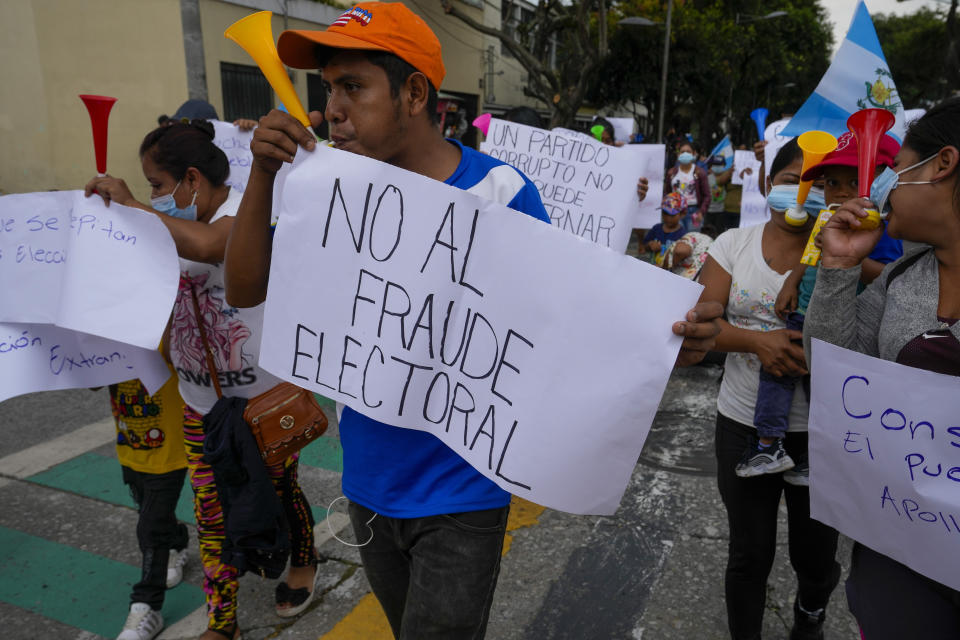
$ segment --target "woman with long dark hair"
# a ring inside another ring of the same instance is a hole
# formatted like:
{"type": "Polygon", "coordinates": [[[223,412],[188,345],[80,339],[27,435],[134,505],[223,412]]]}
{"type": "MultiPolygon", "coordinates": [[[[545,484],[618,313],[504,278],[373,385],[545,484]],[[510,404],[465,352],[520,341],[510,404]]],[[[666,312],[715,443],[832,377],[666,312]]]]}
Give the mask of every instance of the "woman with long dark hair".
{"type": "MultiPolygon", "coordinates": [[[[813,337],[875,357],[948,375],[960,376],[960,97],[938,104],[910,126],[892,167],[875,179],[870,199],[851,199],[835,213],[822,232],[823,244],[821,266],[809,306],[804,331],[806,339],[813,337]],[[859,297],[856,292],[864,261],[881,237],[882,227],[868,232],[859,229],[866,208],[883,207],[885,198],[890,203],[887,231],[890,236],[923,245],[887,266],[859,297]]],[[[960,592],[924,576],[898,562],[857,542],[852,553],[851,571],[846,585],[849,607],[859,622],[864,640],[889,640],[919,637],[929,640],[945,640],[960,637],[960,592]]]]}
{"type": "MultiPolygon", "coordinates": [[[[225,184],[230,168],[225,154],[213,144],[214,130],[209,122],[196,120],[159,127],[145,136],[140,148],[141,166],[152,191],[150,207],[135,200],[122,179],[107,176],[94,178],[85,187],[88,196],[95,192],[106,200],[156,213],[170,231],[181,259],[181,279],[168,334],[169,356],[180,379],[179,388],[184,401],[184,435],[190,479],[195,497],[195,510],[208,613],[208,628],[200,639],[239,638],[237,618],[237,569],[221,561],[224,538],[223,512],[211,467],[203,459],[203,417],[218,400],[207,366],[206,351],[198,323],[203,325],[224,394],[249,399],[275,386],[280,381],[257,365],[264,306],[240,309],[230,306],[225,300],[223,264],[226,242],[242,196],[225,184]]],[[[317,557],[313,544],[313,517],[297,480],[298,454],[267,468],[288,518],[291,541],[291,565],[286,581],[277,588],[277,614],[286,617],[300,613],[313,599],[317,557]]]]}

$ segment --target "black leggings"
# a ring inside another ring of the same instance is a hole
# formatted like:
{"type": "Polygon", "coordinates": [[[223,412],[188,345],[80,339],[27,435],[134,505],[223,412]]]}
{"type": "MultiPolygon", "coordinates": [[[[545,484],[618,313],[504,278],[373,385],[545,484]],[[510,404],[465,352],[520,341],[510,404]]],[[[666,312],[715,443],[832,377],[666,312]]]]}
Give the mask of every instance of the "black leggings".
{"type": "MultiPolygon", "coordinates": [[[[781,495],[785,495],[788,514],[788,545],[791,564],[798,578],[798,597],[804,609],[812,611],[825,607],[839,580],[841,569],[835,558],[838,538],[837,531],[809,517],[809,488],[785,483],[782,474],[767,474],[750,478],[739,478],[734,469],[756,430],[717,413],[716,452],[718,464],[718,488],[727,511],[729,526],[729,554],[725,577],[725,590],[729,629],[734,640],[752,640],[760,638],[766,597],[766,582],[775,557],[777,520],[781,495]]],[[[788,432],[783,443],[787,451],[794,459],[806,457],[807,432],[788,432]]]]}
{"type": "Polygon", "coordinates": [[[859,543],[854,544],[850,574],[846,582],[846,590],[849,607],[859,623],[865,640],[898,640],[906,638],[922,638],[926,640],[956,640],[960,635],[960,592],[925,577],[902,564],[859,543]]]}

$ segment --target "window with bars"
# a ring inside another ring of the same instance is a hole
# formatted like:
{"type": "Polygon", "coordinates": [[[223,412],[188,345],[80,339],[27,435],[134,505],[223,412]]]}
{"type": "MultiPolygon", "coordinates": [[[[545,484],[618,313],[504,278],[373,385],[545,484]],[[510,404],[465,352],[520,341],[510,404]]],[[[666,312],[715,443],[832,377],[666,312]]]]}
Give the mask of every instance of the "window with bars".
{"type": "Polygon", "coordinates": [[[220,62],[223,103],[223,117],[225,121],[231,122],[239,118],[258,119],[272,109],[274,104],[272,89],[257,66],[220,62]]]}

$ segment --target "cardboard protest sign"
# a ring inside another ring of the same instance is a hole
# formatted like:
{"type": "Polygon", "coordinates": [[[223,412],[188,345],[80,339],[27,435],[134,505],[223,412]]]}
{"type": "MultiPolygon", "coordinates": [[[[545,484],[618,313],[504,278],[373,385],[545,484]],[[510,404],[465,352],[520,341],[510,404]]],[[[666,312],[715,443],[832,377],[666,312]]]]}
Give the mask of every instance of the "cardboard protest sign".
{"type": "Polygon", "coordinates": [[[260,362],[271,373],[346,404],[380,422],[433,433],[479,471],[506,490],[551,507],[577,513],[613,514],[631,475],[681,344],[670,328],[696,301],[702,287],[665,271],[583,241],[498,203],[358,155],[322,147],[311,153],[299,152],[282,194],[283,207],[274,240],[260,362]]]}
{"type": "Polygon", "coordinates": [[[84,198],[82,191],[17,194],[0,197],[0,286],[5,294],[0,306],[0,322],[46,323],[150,349],[158,345],[175,298],[179,276],[179,264],[173,239],[157,215],[116,204],[106,207],[100,197],[84,198]]]}
{"type": "Polygon", "coordinates": [[[757,161],[752,151],[736,150],[734,156],[734,173],[732,179],[733,184],[742,184],[740,220],[739,226],[742,228],[764,223],[769,219],[770,215],[765,196],[760,192],[758,179],[761,163],[757,161]]]}
{"type": "Polygon", "coordinates": [[[171,375],[159,351],[141,348],[45,324],[13,323],[0,323],[0,401],[29,392],[102,386],[139,377],[150,393],[157,391],[171,375]]]}
{"type": "Polygon", "coordinates": [[[942,375],[866,356],[814,339],[812,347],[812,398],[810,406],[810,495],[812,516],[870,547],[945,585],[960,590],[960,491],[960,380],[953,376],[942,375]]]}
{"type": "Polygon", "coordinates": [[[482,151],[517,168],[535,184],[553,224],[564,230],[622,253],[626,251],[639,206],[635,185],[640,174],[633,155],[616,147],[605,145],[592,137],[571,132],[550,131],[493,118],[486,139],[479,147],[482,151]]]}
{"type": "Polygon", "coordinates": [[[223,151],[227,157],[230,167],[230,172],[226,182],[234,190],[241,193],[244,191],[248,180],[253,157],[249,147],[253,136],[253,131],[243,131],[231,123],[212,120],[215,132],[214,144],[223,151]]]}

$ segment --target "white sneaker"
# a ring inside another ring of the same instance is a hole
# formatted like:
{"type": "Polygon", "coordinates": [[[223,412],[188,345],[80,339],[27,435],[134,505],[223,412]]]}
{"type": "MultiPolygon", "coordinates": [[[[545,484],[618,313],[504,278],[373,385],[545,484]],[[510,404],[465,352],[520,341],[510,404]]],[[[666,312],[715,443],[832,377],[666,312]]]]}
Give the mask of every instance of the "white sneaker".
{"type": "Polygon", "coordinates": [[[151,640],[157,636],[164,626],[162,616],[159,611],[154,611],[147,603],[133,603],[130,608],[130,612],[123,629],[116,640],[151,640]]]}
{"type": "Polygon", "coordinates": [[[174,587],[182,581],[183,577],[183,568],[187,562],[187,551],[185,547],[181,552],[171,548],[169,555],[166,580],[166,586],[168,589],[174,587]]]}

